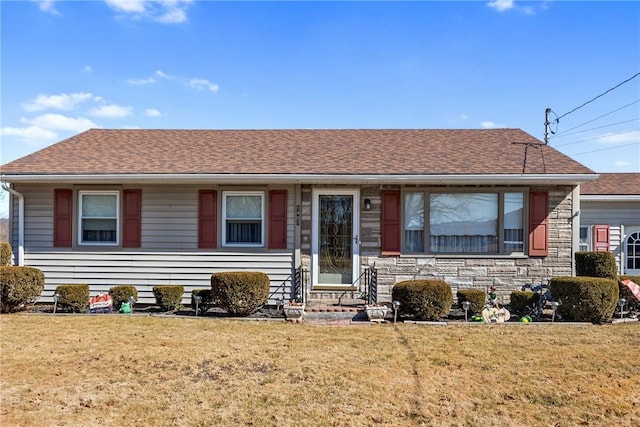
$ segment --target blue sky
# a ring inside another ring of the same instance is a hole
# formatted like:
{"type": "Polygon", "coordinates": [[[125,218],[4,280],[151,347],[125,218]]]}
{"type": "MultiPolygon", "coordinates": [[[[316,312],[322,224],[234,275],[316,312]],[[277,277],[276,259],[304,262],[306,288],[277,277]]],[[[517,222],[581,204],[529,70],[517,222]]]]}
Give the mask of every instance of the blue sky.
{"type": "Polygon", "coordinates": [[[423,2],[225,2],[108,0],[104,1],[2,1],[1,6],[1,164],[18,158],[92,127],[109,128],[260,129],[283,128],[520,128],[542,140],[545,107],[554,111],[550,144],[598,172],[640,172],[640,75],[574,112],[567,113],[640,72],[640,2],[511,1],[423,2]]]}

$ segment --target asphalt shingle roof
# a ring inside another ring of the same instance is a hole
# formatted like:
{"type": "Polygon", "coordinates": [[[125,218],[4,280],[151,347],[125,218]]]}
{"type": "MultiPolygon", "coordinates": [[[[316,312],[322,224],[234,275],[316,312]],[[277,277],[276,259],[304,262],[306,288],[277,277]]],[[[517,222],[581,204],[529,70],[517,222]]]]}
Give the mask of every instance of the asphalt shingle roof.
{"type": "Polygon", "coordinates": [[[113,174],[343,174],[423,175],[474,174],[593,174],[591,170],[519,129],[379,130],[148,130],[92,129],[2,166],[0,172],[5,175],[26,174],[36,175],[113,174]]]}
{"type": "Polygon", "coordinates": [[[597,180],[586,183],[581,186],[581,195],[640,195],[640,173],[601,173],[597,180]]]}

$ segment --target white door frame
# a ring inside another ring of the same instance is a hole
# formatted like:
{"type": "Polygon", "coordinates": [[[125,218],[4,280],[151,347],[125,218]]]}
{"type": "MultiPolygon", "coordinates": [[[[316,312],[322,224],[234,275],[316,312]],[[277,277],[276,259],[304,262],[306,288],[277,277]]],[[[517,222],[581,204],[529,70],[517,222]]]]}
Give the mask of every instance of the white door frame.
{"type": "MultiPolygon", "coordinates": [[[[352,264],[352,282],[356,281],[360,273],[360,262],[359,258],[360,246],[360,190],[356,188],[314,188],[312,192],[312,287],[323,286],[319,281],[319,202],[320,195],[345,195],[353,197],[352,220],[352,264]]],[[[327,286],[338,288],[347,288],[353,284],[346,284],[336,285],[332,284],[327,286]]]]}
{"type": "Polygon", "coordinates": [[[624,275],[637,275],[640,273],[640,269],[627,269],[627,257],[628,255],[627,250],[627,246],[628,240],[631,235],[635,233],[640,233],[640,226],[623,226],[623,238],[621,244],[621,269],[624,275]]]}

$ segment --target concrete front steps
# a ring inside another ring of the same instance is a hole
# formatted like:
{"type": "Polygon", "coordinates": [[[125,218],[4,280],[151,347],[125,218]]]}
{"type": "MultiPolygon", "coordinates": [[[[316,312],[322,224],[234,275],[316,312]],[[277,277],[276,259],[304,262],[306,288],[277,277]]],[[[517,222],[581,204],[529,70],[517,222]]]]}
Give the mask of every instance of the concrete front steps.
{"type": "Polygon", "coordinates": [[[305,309],[305,321],[310,322],[335,322],[368,321],[365,309],[365,303],[362,299],[343,298],[339,301],[333,298],[313,298],[308,300],[305,309]]]}

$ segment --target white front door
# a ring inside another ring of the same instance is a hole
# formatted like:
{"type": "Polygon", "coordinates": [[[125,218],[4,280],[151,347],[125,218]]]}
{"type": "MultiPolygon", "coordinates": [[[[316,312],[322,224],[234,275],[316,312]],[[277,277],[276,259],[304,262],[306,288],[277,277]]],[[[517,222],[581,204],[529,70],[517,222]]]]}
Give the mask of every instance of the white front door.
{"type": "Polygon", "coordinates": [[[640,227],[636,226],[634,227],[625,227],[626,237],[624,243],[624,275],[640,275],[640,227]]]}
{"type": "Polygon", "coordinates": [[[351,286],[357,279],[359,275],[359,189],[314,189],[312,204],[312,287],[317,288],[342,288],[351,286]]]}

